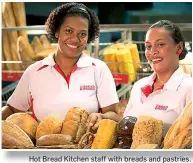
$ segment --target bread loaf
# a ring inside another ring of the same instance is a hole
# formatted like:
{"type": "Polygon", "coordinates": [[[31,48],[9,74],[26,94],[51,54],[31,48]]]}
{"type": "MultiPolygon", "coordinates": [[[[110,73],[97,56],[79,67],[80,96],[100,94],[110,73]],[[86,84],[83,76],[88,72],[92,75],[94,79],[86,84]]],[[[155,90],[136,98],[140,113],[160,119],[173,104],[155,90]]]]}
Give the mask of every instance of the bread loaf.
{"type": "MultiPolygon", "coordinates": [[[[10,46],[10,41],[8,36],[8,32],[6,31],[2,31],[2,51],[4,52],[5,60],[7,61],[11,61],[13,60],[10,46]]],[[[14,70],[14,64],[10,63],[7,63],[6,65],[9,71],[10,70],[14,70]]],[[[5,24],[3,16],[2,19],[2,27],[6,27],[5,24]]]]}
{"type": "MultiPolygon", "coordinates": [[[[5,25],[5,27],[16,27],[16,23],[14,17],[13,11],[12,9],[11,2],[2,2],[2,15],[5,25]]],[[[17,42],[18,34],[16,31],[7,31],[7,33],[9,40],[9,47],[11,51],[12,59],[14,61],[19,61],[17,54],[17,50],[16,46],[17,42]]],[[[14,70],[21,70],[21,64],[19,63],[14,63],[14,70]]]]}
{"type": "Polygon", "coordinates": [[[160,145],[161,143],[163,128],[163,121],[161,120],[159,120],[149,116],[140,116],[137,120],[137,121],[134,127],[133,132],[132,138],[133,140],[131,147],[131,149],[135,149],[138,146],[142,144],[156,144],[160,145]]]}
{"type": "Polygon", "coordinates": [[[59,134],[61,132],[62,126],[62,121],[59,117],[54,115],[50,115],[50,116],[44,118],[39,124],[37,128],[36,135],[36,140],[37,140],[42,136],[52,134],[59,134]]]}
{"type": "Polygon", "coordinates": [[[40,41],[44,48],[45,49],[52,48],[52,46],[49,41],[47,37],[45,36],[47,35],[41,35],[40,37],[40,41]]]}
{"type": "MultiPolygon", "coordinates": [[[[5,59],[5,55],[4,50],[2,45],[2,61],[7,61],[5,59]]],[[[2,63],[2,70],[7,70],[7,67],[5,63],[2,63]]]]}
{"type": "Polygon", "coordinates": [[[72,140],[73,141],[71,136],[70,135],[58,134],[49,134],[51,135],[46,135],[42,136],[37,140],[36,145],[39,146],[45,146],[60,145],[68,145],[73,144],[72,140]]]}
{"type": "Polygon", "coordinates": [[[37,131],[38,122],[30,115],[26,113],[17,113],[10,115],[6,120],[6,121],[14,124],[18,126],[33,140],[35,139],[36,129],[37,131]]]}
{"type": "MultiPolygon", "coordinates": [[[[25,6],[25,2],[13,2],[11,3],[12,7],[14,16],[16,24],[16,26],[26,26],[26,17],[25,6]]],[[[19,31],[18,32],[19,36],[23,36],[27,41],[28,39],[26,30],[21,30],[19,31]]]]}
{"type": "Polygon", "coordinates": [[[65,120],[63,121],[63,125],[61,133],[63,134],[72,136],[73,139],[75,143],[78,143],[82,136],[86,133],[87,127],[86,123],[87,123],[88,116],[89,116],[87,111],[83,109],[74,107],[76,108],[74,108],[70,109],[67,113],[65,117],[65,120]]]}
{"type": "Polygon", "coordinates": [[[28,41],[25,37],[21,36],[19,36],[17,42],[17,52],[19,60],[24,61],[22,64],[25,69],[31,64],[32,64],[32,62],[35,56],[35,53],[32,48],[28,41]]]}
{"type": "Polygon", "coordinates": [[[33,41],[32,39],[31,45],[35,53],[37,53],[43,50],[44,48],[40,41],[40,39],[36,36],[34,36],[33,41]]]}
{"type": "Polygon", "coordinates": [[[38,60],[36,61],[44,59],[46,57],[50,54],[56,52],[57,48],[58,47],[54,47],[47,49],[43,49],[43,50],[37,53],[36,54],[34,60],[38,60]]]}
{"type": "Polygon", "coordinates": [[[192,101],[190,101],[185,107],[183,111],[176,121],[172,124],[167,133],[164,139],[164,149],[182,149],[187,145],[191,145],[192,141],[192,101]]]}
{"type": "Polygon", "coordinates": [[[6,121],[2,121],[2,146],[8,147],[12,148],[11,147],[15,146],[19,148],[32,148],[34,145],[30,138],[28,136],[21,128],[14,124],[6,121]]]}

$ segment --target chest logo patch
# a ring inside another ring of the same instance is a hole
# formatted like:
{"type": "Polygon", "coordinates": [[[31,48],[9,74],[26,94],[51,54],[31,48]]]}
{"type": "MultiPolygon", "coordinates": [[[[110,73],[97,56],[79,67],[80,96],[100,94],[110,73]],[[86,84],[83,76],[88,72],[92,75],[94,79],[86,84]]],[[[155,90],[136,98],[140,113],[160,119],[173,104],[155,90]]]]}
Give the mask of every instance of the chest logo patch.
{"type": "Polygon", "coordinates": [[[167,110],[168,106],[158,105],[156,105],[155,109],[158,110],[167,110]]]}
{"type": "Polygon", "coordinates": [[[95,90],[95,85],[81,85],[80,88],[80,90],[95,90]]]}

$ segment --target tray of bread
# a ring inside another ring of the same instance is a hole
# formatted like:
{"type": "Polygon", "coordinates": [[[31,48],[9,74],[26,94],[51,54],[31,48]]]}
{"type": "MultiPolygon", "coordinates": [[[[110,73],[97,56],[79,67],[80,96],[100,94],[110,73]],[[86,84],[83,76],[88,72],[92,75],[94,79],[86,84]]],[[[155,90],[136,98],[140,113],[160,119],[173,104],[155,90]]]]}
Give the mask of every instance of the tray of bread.
{"type": "Polygon", "coordinates": [[[179,117],[170,127],[164,138],[163,135],[163,129],[164,125],[163,121],[150,116],[143,115],[137,118],[129,116],[123,118],[118,122],[108,119],[103,119],[99,122],[99,126],[96,132],[91,132],[87,125],[87,120],[89,116],[88,112],[81,108],[73,108],[69,110],[63,120],[58,117],[59,116],[52,115],[45,117],[42,121],[38,122],[28,113],[16,113],[10,116],[5,120],[2,121],[2,148],[7,149],[114,149],[112,148],[121,149],[188,149],[192,148],[192,101],[185,106],[185,107],[182,113],[179,117]]]}

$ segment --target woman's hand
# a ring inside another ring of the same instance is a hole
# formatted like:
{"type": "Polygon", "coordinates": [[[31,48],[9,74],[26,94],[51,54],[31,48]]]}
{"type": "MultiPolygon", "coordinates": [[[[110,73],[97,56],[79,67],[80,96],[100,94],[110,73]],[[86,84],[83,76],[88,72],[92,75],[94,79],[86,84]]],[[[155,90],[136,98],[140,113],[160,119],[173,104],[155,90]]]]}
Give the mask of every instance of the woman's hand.
{"type": "Polygon", "coordinates": [[[91,113],[89,117],[87,122],[88,124],[88,128],[93,130],[94,132],[97,128],[98,130],[99,122],[99,121],[103,119],[103,114],[99,113],[91,113]]]}

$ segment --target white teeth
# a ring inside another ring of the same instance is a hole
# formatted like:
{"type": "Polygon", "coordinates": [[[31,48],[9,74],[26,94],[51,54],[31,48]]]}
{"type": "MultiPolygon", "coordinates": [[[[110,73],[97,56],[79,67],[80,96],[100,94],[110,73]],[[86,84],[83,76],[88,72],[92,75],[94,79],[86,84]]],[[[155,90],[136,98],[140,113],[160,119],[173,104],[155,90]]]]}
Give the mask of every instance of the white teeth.
{"type": "Polygon", "coordinates": [[[74,45],[67,44],[67,46],[74,49],[78,47],[74,45]]]}
{"type": "Polygon", "coordinates": [[[163,59],[159,58],[155,58],[157,59],[153,59],[152,62],[161,61],[163,59]]]}

